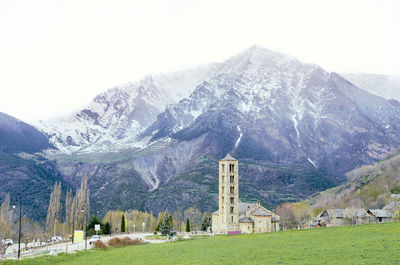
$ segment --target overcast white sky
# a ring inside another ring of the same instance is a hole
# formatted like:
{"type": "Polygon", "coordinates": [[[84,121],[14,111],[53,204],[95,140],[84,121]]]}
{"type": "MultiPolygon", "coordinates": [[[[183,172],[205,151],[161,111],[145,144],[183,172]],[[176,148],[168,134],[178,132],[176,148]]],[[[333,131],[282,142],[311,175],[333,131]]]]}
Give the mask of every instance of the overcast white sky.
{"type": "Polygon", "coordinates": [[[400,74],[400,1],[333,0],[285,1],[183,0],[164,1],[160,0],[127,1],[42,0],[1,0],[0,8],[0,111],[29,122],[73,111],[89,103],[94,96],[110,87],[141,78],[146,74],[171,71],[222,60],[256,44],[292,55],[303,61],[315,63],[331,71],[351,71],[396,74],[400,74]]]}

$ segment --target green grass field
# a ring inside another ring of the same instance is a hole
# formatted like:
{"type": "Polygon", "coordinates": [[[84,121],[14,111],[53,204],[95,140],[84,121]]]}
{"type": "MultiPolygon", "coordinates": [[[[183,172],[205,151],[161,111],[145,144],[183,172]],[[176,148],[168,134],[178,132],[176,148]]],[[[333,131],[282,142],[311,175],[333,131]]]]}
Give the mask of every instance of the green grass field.
{"type": "Polygon", "coordinates": [[[24,259],[19,262],[8,261],[4,264],[123,264],[400,264],[400,223],[378,224],[306,230],[288,231],[273,233],[243,235],[221,236],[176,242],[125,247],[120,249],[92,250],[75,254],[55,256],[47,256],[31,259],[24,259]]]}

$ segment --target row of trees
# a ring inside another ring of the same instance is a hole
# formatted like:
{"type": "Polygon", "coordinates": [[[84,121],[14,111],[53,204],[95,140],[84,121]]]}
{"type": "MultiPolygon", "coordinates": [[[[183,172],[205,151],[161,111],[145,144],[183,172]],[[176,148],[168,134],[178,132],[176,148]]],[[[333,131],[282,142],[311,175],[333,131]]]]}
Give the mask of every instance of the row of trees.
{"type": "MultiPolygon", "coordinates": [[[[71,190],[68,191],[65,198],[65,204],[62,208],[61,201],[62,186],[60,182],[56,182],[50,197],[45,224],[44,228],[37,222],[31,220],[22,214],[21,223],[21,240],[27,244],[35,239],[41,241],[48,241],[52,236],[54,234],[65,236],[72,233],[72,226],[74,225],[75,229],[83,229],[85,224],[85,219],[89,212],[89,196],[90,192],[87,185],[87,177],[83,177],[82,179],[80,188],[74,196],[71,190]]],[[[15,213],[10,204],[10,195],[7,193],[0,207],[0,239],[11,238],[17,239],[18,227],[18,222],[15,221],[18,219],[18,213],[15,213]]]]}
{"type": "Polygon", "coordinates": [[[183,211],[179,210],[174,212],[164,211],[158,213],[156,218],[152,213],[137,211],[139,210],[123,211],[108,211],[101,222],[110,224],[112,233],[134,232],[140,232],[144,230],[144,232],[155,232],[153,231],[161,232],[160,228],[164,219],[169,219],[163,223],[168,226],[169,230],[178,231],[188,231],[201,230],[206,231],[209,226],[211,226],[211,213],[207,212],[203,213],[195,207],[190,207],[183,211]],[[145,225],[143,228],[143,222],[145,225]]]}
{"type": "Polygon", "coordinates": [[[279,206],[275,209],[275,213],[280,216],[280,224],[283,229],[291,229],[300,227],[302,228],[309,227],[311,223],[315,218],[323,209],[319,208],[314,208],[309,204],[305,202],[299,202],[297,203],[284,203],[279,206]]]}
{"type": "Polygon", "coordinates": [[[50,196],[50,200],[47,213],[46,222],[46,230],[48,233],[52,232],[64,235],[71,234],[73,229],[83,229],[86,224],[87,224],[90,210],[90,191],[87,184],[88,179],[85,175],[82,179],[80,189],[76,193],[74,197],[72,191],[72,190],[67,191],[65,198],[64,213],[64,220],[62,220],[62,216],[61,195],[61,183],[56,181],[53,191],[50,196]]]}

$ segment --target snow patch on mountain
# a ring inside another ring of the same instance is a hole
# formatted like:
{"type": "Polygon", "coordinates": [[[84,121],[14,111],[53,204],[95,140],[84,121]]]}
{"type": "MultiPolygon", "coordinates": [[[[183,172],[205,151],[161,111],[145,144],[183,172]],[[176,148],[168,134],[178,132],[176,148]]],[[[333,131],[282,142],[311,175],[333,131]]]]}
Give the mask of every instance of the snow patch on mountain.
{"type": "Polygon", "coordinates": [[[237,129],[240,135],[239,136],[235,144],[234,148],[237,148],[238,144],[239,144],[241,139],[243,135],[243,132],[242,134],[241,130],[239,126],[237,126],[237,129]]]}
{"type": "Polygon", "coordinates": [[[306,159],[315,167],[313,168],[317,168],[316,164],[309,158],[306,159]]]}
{"type": "Polygon", "coordinates": [[[75,152],[92,153],[90,152],[115,151],[128,148],[142,148],[149,144],[145,141],[136,141],[135,137],[157,119],[158,114],[162,112],[170,104],[175,103],[188,96],[203,81],[214,75],[219,64],[213,64],[203,67],[167,74],[148,76],[137,82],[111,88],[97,96],[93,100],[85,109],[67,116],[38,122],[35,126],[50,136],[51,141],[60,151],[68,153],[75,152]]]}

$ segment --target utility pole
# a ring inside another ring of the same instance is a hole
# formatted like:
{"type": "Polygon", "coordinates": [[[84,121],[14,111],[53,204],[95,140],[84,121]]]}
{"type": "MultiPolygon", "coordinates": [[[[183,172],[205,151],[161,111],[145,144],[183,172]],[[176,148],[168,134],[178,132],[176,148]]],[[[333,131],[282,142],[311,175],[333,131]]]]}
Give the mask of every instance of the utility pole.
{"type": "Polygon", "coordinates": [[[85,219],[85,250],[87,250],[87,224],[88,210],[86,210],[85,219]]]}
{"type": "Polygon", "coordinates": [[[57,217],[57,213],[55,214],[54,227],[54,238],[56,235],[56,231],[57,217]]]}
{"type": "Polygon", "coordinates": [[[21,194],[19,197],[19,227],[18,244],[18,259],[20,259],[20,250],[21,234],[21,219],[22,215],[21,198],[21,194]]]}
{"type": "Polygon", "coordinates": [[[74,242],[74,231],[75,217],[75,208],[74,206],[73,213],[73,217],[72,232],[72,245],[74,242]]]}
{"type": "Polygon", "coordinates": [[[128,209],[127,218],[127,232],[129,235],[129,211],[128,209]]]}

